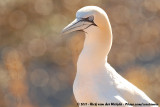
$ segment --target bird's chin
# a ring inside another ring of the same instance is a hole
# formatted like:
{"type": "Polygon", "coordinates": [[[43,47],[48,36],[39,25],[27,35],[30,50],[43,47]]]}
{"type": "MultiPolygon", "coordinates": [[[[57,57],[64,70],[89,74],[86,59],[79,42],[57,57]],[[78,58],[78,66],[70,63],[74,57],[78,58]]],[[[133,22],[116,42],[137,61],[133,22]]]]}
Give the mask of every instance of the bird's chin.
{"type": "Polygon", "coordinates": [[[78,32],[82,32],[87,33],[85,30],[75,30],[78,32]]]}
{"type": "Polygon", "coordinates": [[[69,30],[66,32],[62,32],[62,35],[66,35],[75,33],[80,32],[82,32],[87,33],[86,29],[78,29],[76,30],[69,30]]]}

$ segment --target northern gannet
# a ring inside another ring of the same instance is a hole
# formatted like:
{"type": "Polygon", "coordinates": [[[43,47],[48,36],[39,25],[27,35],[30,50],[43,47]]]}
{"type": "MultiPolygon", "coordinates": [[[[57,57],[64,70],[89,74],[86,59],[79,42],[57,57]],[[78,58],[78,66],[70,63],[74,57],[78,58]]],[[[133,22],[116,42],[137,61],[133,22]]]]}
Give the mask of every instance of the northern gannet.
{"type": "Polygon", "coordinates": [[[107,62],[107,57],[112,45],[112,31],[110,23],[107,15],[104,10],[96,6],[87,6],[78,10],[76,14],[76,19],[62,30],[62,35],[75,31],[81,31],[85,32],[85,37],[84,46],[81,53],[80,54],[77,63],[77,73],[74,81],[73,88],[74,95],[77,102],[78,103],[87,103],[86,107],[95,107],[90,105],[90,103],[122,103],[125,104],[121,106],[133,106],[131,105],[127,105],[128,103],[133,104],[144,103],[144,104],[148,103],[155,104],[146,94],[131,83],[125,79],[114,70],[107,62]]]}

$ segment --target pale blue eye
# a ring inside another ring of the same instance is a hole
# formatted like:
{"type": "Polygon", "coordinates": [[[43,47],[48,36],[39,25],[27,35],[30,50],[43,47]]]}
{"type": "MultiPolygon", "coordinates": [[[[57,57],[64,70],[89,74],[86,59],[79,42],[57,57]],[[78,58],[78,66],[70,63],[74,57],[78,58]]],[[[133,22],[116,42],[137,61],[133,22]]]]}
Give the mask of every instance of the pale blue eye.
{"type": "Polygon", "coordinates": [[[94,16],[89,16],[88,19],[89,21],[93,21],[94,20],[94,16]]]}

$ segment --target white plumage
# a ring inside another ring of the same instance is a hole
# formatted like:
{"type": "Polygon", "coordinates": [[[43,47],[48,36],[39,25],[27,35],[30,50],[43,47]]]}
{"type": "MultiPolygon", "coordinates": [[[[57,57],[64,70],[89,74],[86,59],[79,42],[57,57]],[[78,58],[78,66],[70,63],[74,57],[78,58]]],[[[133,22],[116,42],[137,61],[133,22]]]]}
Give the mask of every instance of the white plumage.
{"type": "MultiPolygon", "coordinates": [[[[117,73],[107,62],[107,57],[111,47],[112,43],[112,31],[108,17],[106,13],[101,8],[94,6],[86,6],[77,11],[76,18],[73,22],[63,29],[63,34],[68,33],[75,31],[84,31],[85,33],[85,39],[84,46],[80,55],[78,59],[77,66],[77,72],[73,86],[74,95],[78,103],[107,103],[129,103],[133,104],[138,103],[142,104],[143,103],[150,103],[154,104],[154,103],[145,93],[129,82],[117,73]]],[[[87,105],[87,107],[95,107],[93,106],[87,105]]],[[[127,105],[123,105],[121,106],[125,106],[127,105]]]]}

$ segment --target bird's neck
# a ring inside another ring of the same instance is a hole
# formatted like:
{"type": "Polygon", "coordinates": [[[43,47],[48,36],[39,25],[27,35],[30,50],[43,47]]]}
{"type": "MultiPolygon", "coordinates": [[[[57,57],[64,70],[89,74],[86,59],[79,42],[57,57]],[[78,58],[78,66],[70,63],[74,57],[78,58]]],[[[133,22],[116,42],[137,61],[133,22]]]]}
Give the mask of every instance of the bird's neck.
{"type": "Polygon", "coordinates": [[[112,42],[112,34],[110,29],[109,31],[97,29],[96,27],[92,27],[92,29],[91,31],[87,31],[86,37],[85,39],[84,46],[80,55],[78,59],[77,66],[77,72],[82,72],[80,73],[86,72],[84,73],[88,72],[92,72],[95,71],[96,73],[96,69],[98,69],[105,66],[105,64],[107,60],[107,56],[110,50],[112,42]]]}

